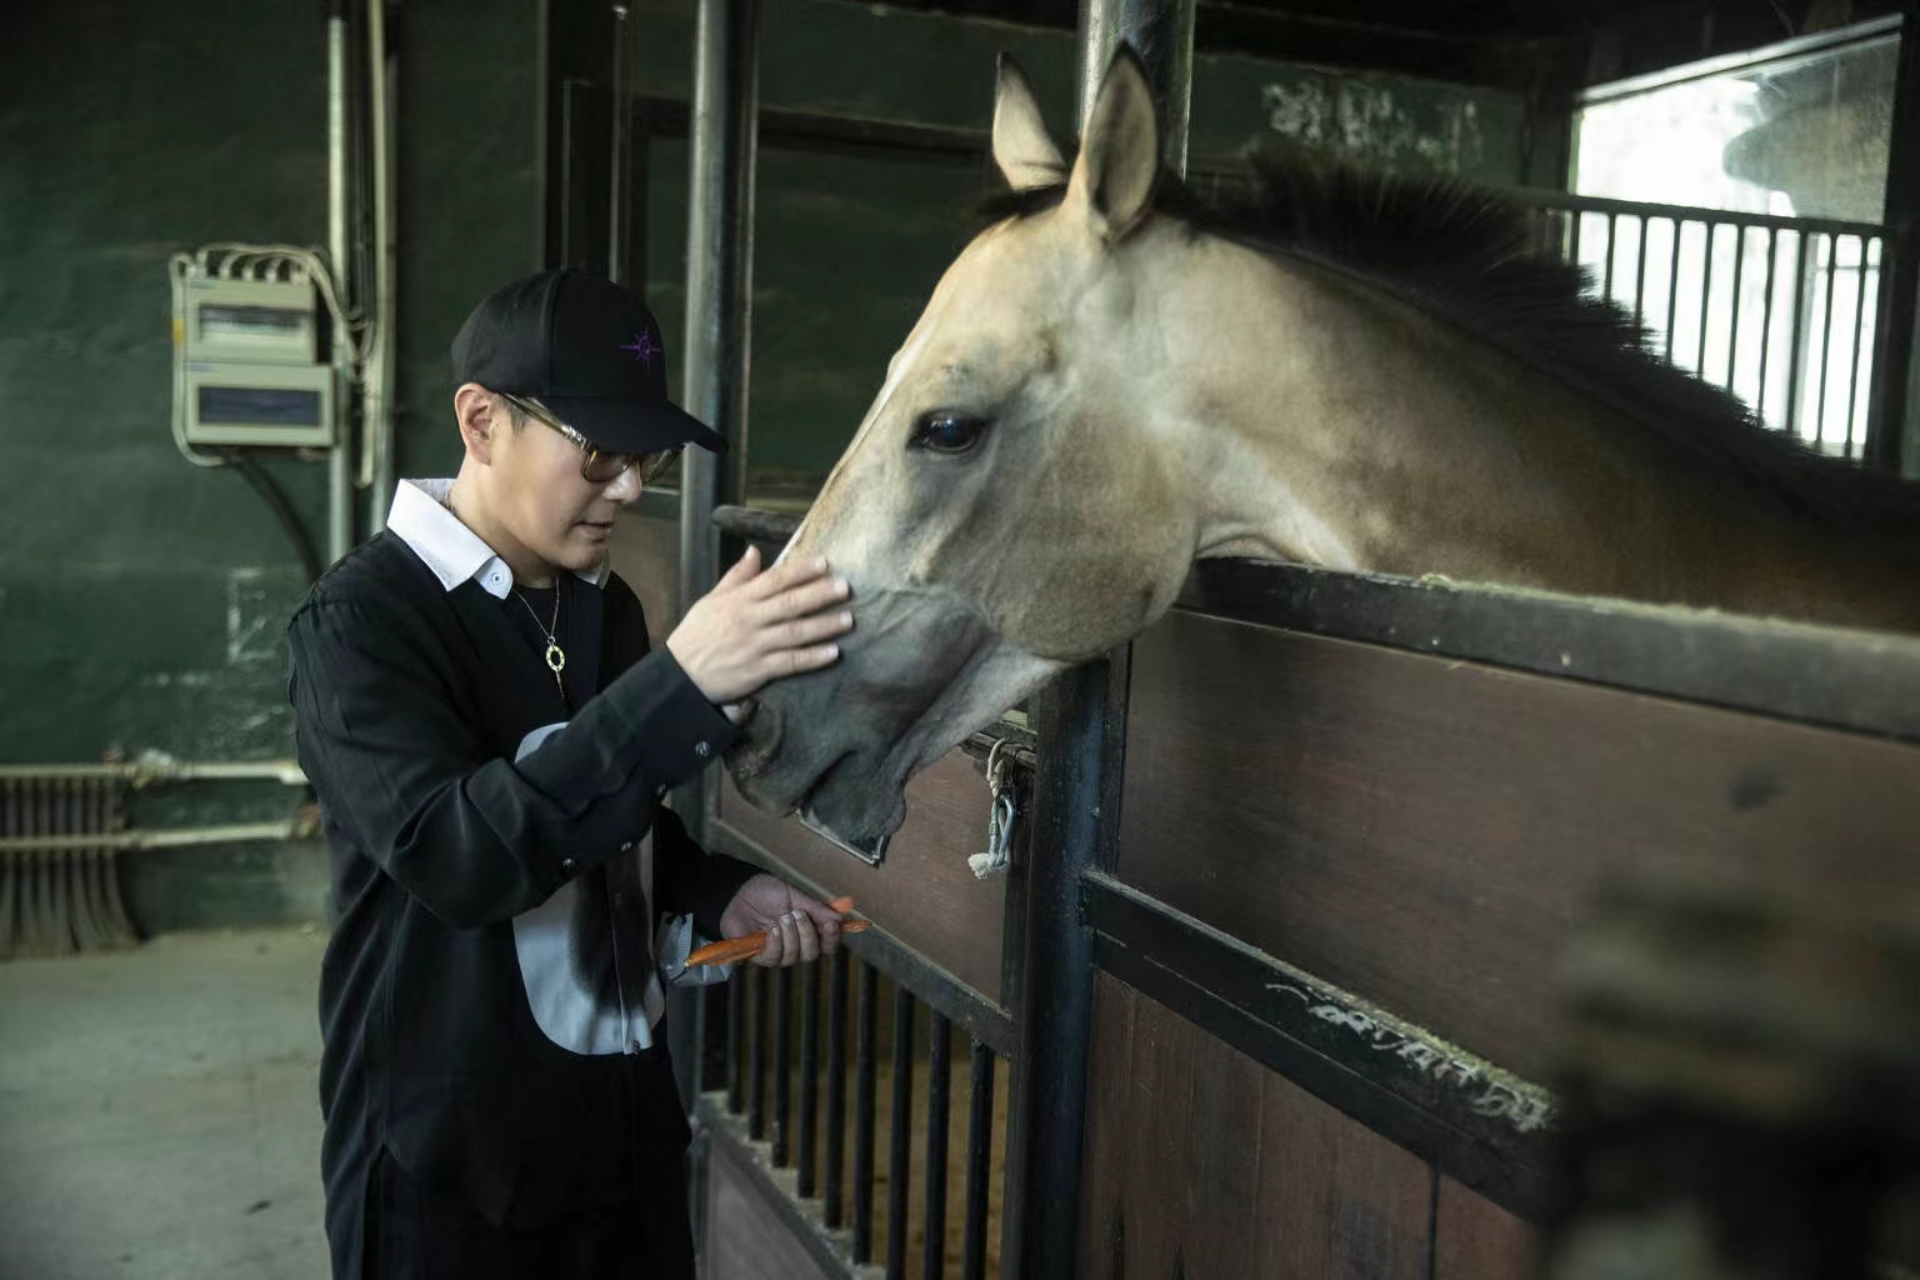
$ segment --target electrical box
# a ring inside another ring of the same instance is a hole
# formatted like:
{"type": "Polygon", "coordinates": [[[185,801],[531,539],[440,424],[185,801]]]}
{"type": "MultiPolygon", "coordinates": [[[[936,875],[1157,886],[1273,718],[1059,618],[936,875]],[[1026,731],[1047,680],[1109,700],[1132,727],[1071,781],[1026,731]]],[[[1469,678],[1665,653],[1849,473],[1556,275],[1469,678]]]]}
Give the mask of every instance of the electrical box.
{"type": "Polygon", "coordinates": [[[181,429],[188,445],[331,447],[335,438],[335,372],[323,357],[315,289],[309,282],[190,276],[184,280],[178,324],[181,429]]]}

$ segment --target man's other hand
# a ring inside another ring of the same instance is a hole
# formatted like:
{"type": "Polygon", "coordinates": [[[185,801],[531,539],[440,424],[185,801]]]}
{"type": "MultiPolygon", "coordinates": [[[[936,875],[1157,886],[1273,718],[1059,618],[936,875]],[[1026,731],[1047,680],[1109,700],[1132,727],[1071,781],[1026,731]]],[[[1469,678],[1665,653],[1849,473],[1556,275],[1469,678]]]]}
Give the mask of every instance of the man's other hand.
{"type": "Polygon", "coordinates": [[[720,920],[722,936],[732,938],[765,930],[768,941],[751,962],[766,967],[780,967],[813,961],[838,949],[841,939],[840,916],[829,906],[797,890],[771,874],[760,873],[743,883],[720,920]]]}
{"type": "Polygon", "coordinates": [[[836,661],[840,652],[835,640],[853,628],[852,613],[845,607],[851,591],[846,581],[830,575],[826,561],[816,558],[788,562],[762,573],[758,549],[750,547],[708,594],[695,603],[665,644],[702,694],[716,704],[739,703],[773,680],[822,668],[836,661]]]}

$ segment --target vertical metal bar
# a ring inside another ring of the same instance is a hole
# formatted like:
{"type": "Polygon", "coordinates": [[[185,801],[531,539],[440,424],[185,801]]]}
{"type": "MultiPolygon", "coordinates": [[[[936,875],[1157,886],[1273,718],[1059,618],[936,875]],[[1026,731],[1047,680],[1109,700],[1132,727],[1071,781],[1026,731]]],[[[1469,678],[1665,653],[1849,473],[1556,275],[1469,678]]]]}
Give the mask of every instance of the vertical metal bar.
{"type": "MultiPolygon", "coordinates": [[[[337,297],[344,308],[353,306],[350,264],[348,166],[349,108],[349,28],[345,0],[330,0],[328,7],[328,186],[329,264],[337,297]]],[[[353,546],[352,434],[345,377],[351,365],[349,335],[335,328],[332,362],[336,371],[335,438],[327,457],[328,511],[328,563],[338,562],[353,546]]]]}
{"type": "Polygon", "coordinates": [[[791,1132],[790,1121],[791,1067],[792,1057],[790,1043],[791,1010],[790,1006],[791,970],[783,967],[773,971],[774,1005],[774,1076],[772,1160],[776,1169],[791,1164],[791,1132]]]}
{"type": "Polygon", "coordinates": [[[1164,160],[1171,171],[1183,177],[1187,168],[1195,14],[1195,0],[1080,0],[1078,80],[1078,121],[1083,130],[1095,102],[1102,78],[1121,44],[1127,44],[1139,55],[1160,101],[1164,160]]]}
{"type": "Polygon", "coordinates": [[[746,971],[750,981],[753,1002],[750,1053],[750,1077],[748,1103],[748,1129],[750,1138],[761,1141],[766,1135],[766,1063],[768,1036],[768,1022],[767,970],[750,965],[746,971]]]}
{"type": "Polygon", "coordinates": [[[1725,387],[1729,393],[1736,394],[1742,288],[1744,275],[1744,252],[1746,228],[1745,224],[1732,224],[1736,232],[1727,372],[1725,387]]]}
{"type": "Polygon", "coordinates": [[[1570,212],[1570,242],[1568,260],[1577,266],[1581,264],[1581,252],[1583,233],[1584,212],[1577,209],[1570,212]]]}
{"type": "Polygon", "coordinates": [[[1865,456],[1870,466],[1899,474],[1907,457],[1909,431],[1920,423],[1920,411],[1914,403],[1913,357],[1920,310],[1920,8],[1909,1],[1902,6],[1904,16],[1897,61],[1885,201],[1881,221],[1887,230],[1882,246],[1872,384],[1869,401],[1865,456]]]}
{"type": "Polygon", "coordinates": [[[726,985],[727,1019],[726,1082],[727,1111],[737,1116],[743,1111],[744,1097],[742,1063],[743,1037],[748,981],[744,971],[726,985]]]}
{"type": "Polygon", "coordinates": [[[1705,239],[1703,254],[1703,274],[1696,365],[1696,374],[1703,381],[1707,381],[1705,356],[1707,345],[1713,271],[1713,253],[1718,225],[1712,222],[1702,221],[1705,239]]]}
{"type": "Polygon", "coordinates": [[[1638,222],[1638,240],[1634,305],[1634,318],[1636,325],[1644,323],[1644,291],[1646,280],[1647,247],[1650,219],[1644,215],[1640,215],[1638,222]]]}
{"type": "Polygon", "coordinates": [[[873,1257],[873,1177],[875,1146],[876,1073],[878,993],[876,971],[869,965],[860,963],[857,994],[857,1020],[855,1106],[852,1183],[853,1233],[853,1262],[867,1264],[873,1257]]]}
{"type": "Polygon", "coordinates": [[[800,1039],[800,1095],[796,1163],[798,1171],[797,1192],[802,1199],[812,1198],[816,1193],[817,1171],[815,1156],[816,1117],[819,1080],[817,1053],[817,1029],[819,976],[817,965],[807,965],[798,978],[802,985],[799,1031],[800,1039]]]}
{"type": "Polygon", "coordinates": [[[1776,228],[1769,228],[1767,235],[1767,266],[1764,290],[1760,360],[1760,384],[1755,411],[1755,417],[1764,422],[1767,390],[1770,371],[1770,346],[1774,299],[1778,233],[1776,228]]]}
{"type": "Polygon", "coordinates": [[[965,1217],[963,1231],[962,1280],[985,1280],[988,1199],[991,1158],[995,1060],[991,1050],[984,1042],[974,1041],[971,1050],[969,1113],[966,1160],[965,1217]]]}
{"type": "Polygon", "coordinates": [[[1829,372],[1831,363],[1831,342],[1834,305],[1834,284],[1837,253],[1837,239],[1831,232],[1826,235],[1827,247],[1827,259],[1825,275],[1825,293],[1821,348],[1821,361],[1816,418],[1815,441],[1823,440],[1829,372]]]}
{"type": "Polygon", "coordinates": [[[625,0],[614,0],[612,7],[612,49],[609,183],[608,278],[619,285],[628,283],[629,268],[628,255],[632,204],[630,135],[633,112],[631,80],[635,23],[625,0]]]}
{"type": "Polygon", "coordinates": [[[1673,225],[1673,242],[1668,282],[1669,292],[1665,333],[1665,359],[1672,361],[1675,323],[1677,319],[1678,277],[1685,220],[1676,217],[1670,219],[1673,225]]]}
{"type": "Polygon", "coordinates": [[[951,1031],[948,1019],[935,1011],[930,1018],[927,1139],[924,1161],[927,1180],[924,1217],[923,1280],[944,1280],[946,1204],[948,1187],[948,1149],[951,1031]]]}
{"type": "Polygon", "coordinates": [[[829,969],[827,1028],[827,1100],[825,1124],[826,1130],[823,1209],[825,1225],[831,1230],[844,1226],[843,1187],[846,1115],[847,1062],[846,1045],[848,1030],[847,1007],[847,974],[849,951],[843,946],[836,954],[829,969]]]}
{"type": "MultiPolygon", "coordinates": [[[[730,467],[699,449],[688,449],[681,463],[680,606],[682,613],[711,588],[717,576],[718,538],[710,517],[720,501],[738,499],[747,443],[755,175],[757,152],[759,0],[699,0],[696,17],[689,180],[689,232],[683,404],[692,415],[709,425],[727,441],[732,460],[730,467]]],[[[708,815],[719,790],[699,775],[679,790],[675,806],[697,840],[705,839],[708,815]]]]}
{"type": "Polygon", "coordinates": [[[889,1280],[904,1278],[911,1174],[911,1117],[913,1065],[913,1032],[917,1001],[907,989],[896,985],[894,1009],[888,1201],[888,1228],[886,1274],[889,1280]]]}
{"type": "Polygon", "coordinates": [[[1614,275],[1614,262],[1617,245],[1617,214],[1608,212],[1606,220],[1606,260],[1604,269],[1602,294],[1607,300],[1612,300],[1614,275]]]}
{"type": "Polygon", "coordinates": [[[1798,434],[1801,411],[1801,398],[1800,394],[1804,361],[1805,288],[1808,275],[1807,249],[1808,233],[1804,231],[1795,231],[1795,279],[1793,295],[1788,394],[1787,427],[1789,431],[1798,434]]]}
{"type": "Polygon", "coordinates": [[[1845,428],[1845,456],[1855,458],[1855,419],[1858,401],[1860,351],[1864,347],[1862,329],[1865,313],[1868,243],[1864,234],[1855,237],[1858,243],[1858,257],[1856,275],[1856,300],[1849,352],[1849,384],[1845,428]]]}

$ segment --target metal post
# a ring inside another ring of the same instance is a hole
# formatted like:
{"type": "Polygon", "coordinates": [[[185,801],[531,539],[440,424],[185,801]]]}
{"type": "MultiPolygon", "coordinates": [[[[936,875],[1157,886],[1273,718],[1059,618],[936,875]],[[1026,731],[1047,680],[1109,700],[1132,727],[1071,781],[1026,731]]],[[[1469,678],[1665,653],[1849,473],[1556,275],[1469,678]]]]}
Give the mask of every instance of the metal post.
{"type": "MultiPolygon", "coordinates": [[[[712,426],[728,443],[730,458],[718,459],[690,448],[682,464],[680,575],[682,611],[707,592],[717,577],[718,537],[710,519],[716,504],[740,498],[746,442],[758,97],[758,0],[700,0],[696,20],[690,175],[688,273],[683,404],[695,416],[712,426]]],[[[698,839],[704,839],[713,788],[703,776],[677,791],[675,807],[698,839]]]]}
{"type": "MultiPolygon", "coordinates": [[[[334,277],[336,293],[344,308],[351,309],[348,166],[349,108],[349,27],[346,0],[332,0],[328,12],[328,99],[329,265],[334,277]]],[[[328,563],[339,562],[353,546],[352,438],[347,376],[350,369],[350,335],[335,328],[332,360],[336,375],[336,437],[328,455],[328,563]]]]}
{"type": "Polygon", "coordinates": [[[617,0],[612,6],[613,30],[613,60],[611,76],[611,152],[609,164],[610,205],[609,210],[608,277],[613,283],[627,285],[629,272],[627,259],[632,207],[632,181],[630,133],[632,116],[631,70],[635,23],[625,0],[617,0]]]}
{"type": "MultiPolygon", "coordinates": [[[[1077,1274],[1078,1224],[1093,983],[1092,937],[1082,918],[1082,885],[1088,870],[1113,864],[1125,732],[1129,653],[1126,649],[1066,673],[1035,699],[1034,717],[1039,745],[1035,784],[1033,855],[1024,869],[1026,914],[1014,997],[1021,1029],[1020,1052],[1012,1089],[1002,1258],[1014,1278],[1042,1280],[1077,1274]]],[[[1124,42],[1140,54],[1161,105],[1163,159],[1173,173],[1185,175],[1190,110],[1194,0],[1082,0],[1079,116],[1084,127],[1110,59],[1124,42]]]]}
{"type": "Polygon", "coordinates": [[[1906,459],[1920,456],[1920,447],[1908,448],[1906,434],[1920,431],[1920,408],[1913,403],[1913,367],[1920,292],[1920,3],[1909,0],[1904,4],[1894,95],[1888,173],[1883,220],[1888,232],[1883,243],[1874,361],[1875,376],[1869,403],[1864,454],[1869,465],[1897,474],[1906,459]]]}

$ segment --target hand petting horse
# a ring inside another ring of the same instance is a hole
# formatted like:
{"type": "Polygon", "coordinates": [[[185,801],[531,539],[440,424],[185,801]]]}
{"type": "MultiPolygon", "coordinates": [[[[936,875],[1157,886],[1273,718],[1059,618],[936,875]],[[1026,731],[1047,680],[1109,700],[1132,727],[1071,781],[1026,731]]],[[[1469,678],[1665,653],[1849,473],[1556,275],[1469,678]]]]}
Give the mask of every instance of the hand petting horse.
{"type": "Polygon", "coordinates": [[[790,550],[824,557],[853,583],[861,620],[833,669],[776,685],[761,701],[731,767],[747,798],[777,812],[803,808],[845,838],[866,844],[900,825],[906,779],[1069,665],[1103,653],[1149,626],[1171,605],[1197,556],[1246,556],[1920,631],[1920,494],[1761,430],[1737,401],[1648,355],[1641,332],[1612,304],[1583,297],[1577,268],[1530,253],[1523,218],[1493,194],[1449,181],[1370,178],[1267,165],[1244,208],[1204,209],[1162,173],[1154,103],[1139,64],[1124,52],[1107,74],[1072,167],[1048,135],[1024,75],[1001,62],[992,152],[1013,193],[946,273],[790,550]]]}

